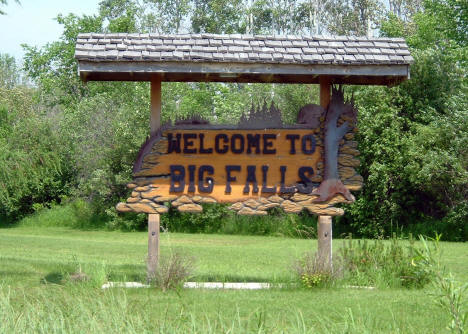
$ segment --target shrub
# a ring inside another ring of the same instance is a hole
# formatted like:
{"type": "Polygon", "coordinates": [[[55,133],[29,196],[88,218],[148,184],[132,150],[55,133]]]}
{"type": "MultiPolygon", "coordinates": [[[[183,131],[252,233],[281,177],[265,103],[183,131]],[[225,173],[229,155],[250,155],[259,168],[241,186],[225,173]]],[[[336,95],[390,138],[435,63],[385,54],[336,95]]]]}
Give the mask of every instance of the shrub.
{"type": "Polygon", "coordinates": [[[119,214],[113,206],[105,211],[108,218],[105,223],[106,228],[110,230],[133,231],[138,231],[147,229],[147,215],[142,213],[135,213],[131,212],[123,214],[119,214]]]}
{"type": "Polygon", "coordinates": [[[185,255],[179,252],[171,252],[168,257],[163,257],[160,261],[156,272],[154,278],[150,278],[150,283],[155,286],[165,291],[170,289],[174,289],[182,287],[183,283],[189,279],[193,275],[194,269],[194,258],[185,255]]]}
{"type": "Polygon", "coordinates": [[[54,125],[58,120],[58,116],[42,117],[33,105],[33,94],[30,90],[23,88],[17,88],[10,90],[0,88],[0,221],[1,225],[15,223],[28,214],[32,213],[42,206],[46,207],[60,202],[62,196],[69,194],[71,185],[70,178],[73,174],[73,167],[69,164],[68,154],[60,138],[54,131],[54,125]]]}
{"type": "Polygon", "coordinates": [[[334,263],[333,270],[330,270],[324,267],[322,263],[320,262],[316,253],[306,253],[301,259],[295,262],[293,266],[296,273],[302,285],[307,288],[311,288],[325,285],[340,277],[341,273],[341,266],[340,261],[335,260],[334,263]]]}
{"type": "Polygon", "coordinates": [[[227,205],[219,204],[203,204],[203,212],[198,214],[182,213],[174,208],[170,208],[169,213],[162,216],[162,225],[172,232],[197,233],[216,233],[229,234],[252,235],[267,235],[310,238],[316,236],[316,217],[305,213],[299,215],[291,214],[286,214],[280,210],[271,210],[267,216],[241,216],[228,209],[227,205]]]}
{"type": "Polygon", "coordinates": [[[51,205],[51,207],[45,207],[41,205],[35,205],[36,212],[33,214],[22,219],[18,225],[36,227],[64,227],[86,229],[100,228],[104,226],[104,217],[101,216],[95,213],[90,203],[82,199],[78,199],[62,205],[51,205]]]}

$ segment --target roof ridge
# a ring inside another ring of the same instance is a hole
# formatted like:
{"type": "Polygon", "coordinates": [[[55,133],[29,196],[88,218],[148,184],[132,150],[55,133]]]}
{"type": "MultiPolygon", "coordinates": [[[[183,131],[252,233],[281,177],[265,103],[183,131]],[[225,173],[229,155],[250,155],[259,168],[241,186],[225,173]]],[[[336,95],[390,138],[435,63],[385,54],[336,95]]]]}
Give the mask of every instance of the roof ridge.
{"type": "Polygon", "coordinates": [[[268,39],[275,40],[320,40],[343,41],[388,41],[404,43],[405,39],[401,37],[392,37],[380,36],[376,37],[358,36],[352,35],[348,36],[340,35],[309,35],[303,34],[293,35],[289,34],[285,35],[278,35],[274,34],[270,35],[254,34],[223,34],[201,33],[183,33],[171,34],[167,33],[163,34],[157,33],[100,33],[90,32],[88,33],[79,33],[78,38],[120,38],[148,39],[149,38],[176,39],[229,39],[264,40],[268,39]]]}

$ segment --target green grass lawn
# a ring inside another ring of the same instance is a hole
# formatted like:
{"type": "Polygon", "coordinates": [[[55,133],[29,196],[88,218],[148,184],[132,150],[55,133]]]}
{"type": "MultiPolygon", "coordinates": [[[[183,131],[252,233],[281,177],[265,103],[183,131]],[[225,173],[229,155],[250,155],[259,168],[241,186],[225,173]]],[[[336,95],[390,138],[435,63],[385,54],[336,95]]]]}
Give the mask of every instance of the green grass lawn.
{"type": "MultiPolygon", "coordinates": [[[[444,311],[436,306],[432,295],[435,291],[430,285],[424,289],[392,289],[360,290],[341,287],[308,289],[299,288],[245,291],[184,290],[165,292],[154,289],[121,289],[101,290],[99,286],[106,275],[111,281],[144,280],[147,243],[147,233],[130,233],[95,231],[80,231],[67,229],[22,227],[0,230],[0,333],[112,333],[116,332],[207,333],[373,333],[444,333],[450,318],[444,311]],[[93,278],[90,283],[63,283],[63,273],[75,271],[79,266],[93,278]]],[[[316,249],[316,241],[284,238],[170,233],[161,236],[161,253],[166,254],[177,249],[196,258],[195,281],[250,281],[287,282],[295,278],[291,263],[307,251],[316,249]]],[[[442,242],[443,262],[459,282],[468,282],[468,245],[463,243],[448,243],[442,242]]],[[[333,248],[338,249],[342,241],[336,240],[333,248]]]]}

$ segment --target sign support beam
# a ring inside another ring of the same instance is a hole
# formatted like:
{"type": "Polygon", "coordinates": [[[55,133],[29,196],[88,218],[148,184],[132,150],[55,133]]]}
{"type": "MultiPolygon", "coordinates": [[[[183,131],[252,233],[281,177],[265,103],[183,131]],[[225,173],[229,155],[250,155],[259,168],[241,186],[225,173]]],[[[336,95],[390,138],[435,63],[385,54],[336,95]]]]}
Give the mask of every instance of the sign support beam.
{"type": "Polygon", "coordinates": [[[158,214],[148,214],[148,248],[147,271],[147,278],[150,283],[154,279],[156,274],[159,261],[159,253],[160,245],[159,247],[160,215],[158,214]]]}
{"type": "MultiPolygon", "coordinates": [[[[155,277],[159,261],[159,250],[160,228],[160,214],[148,214],[148,247],[147,270],[147,278],[149,282],[155,277]]],[[[150,126],[150,131],[151,135],[156,134],[160,127],[161,123],[160,117],[161,113],[161,78],[158,76],[153,76],[151,82],[151,103],[150,126]]]]}
{"type": "MultiPolygon", "coordinates": [[[[317,224],[318,258],[319,264],[323,271],[332,271],[332,216],[319,216],[317,224]]],[[[319,77],[320,89],[320,104],[323,108],[327,109],[330,102],[331,96],[331,83],[330,78],[326,77],[319,77]]]]}
{"type": "Polygon", "coordinates": [[[161,125],[160,115],[161,115],[161,77],[156,75],[151,78],[151,108],[150,123],[150,127],[151,135],[154,135],[159,129],[161,125]]]}

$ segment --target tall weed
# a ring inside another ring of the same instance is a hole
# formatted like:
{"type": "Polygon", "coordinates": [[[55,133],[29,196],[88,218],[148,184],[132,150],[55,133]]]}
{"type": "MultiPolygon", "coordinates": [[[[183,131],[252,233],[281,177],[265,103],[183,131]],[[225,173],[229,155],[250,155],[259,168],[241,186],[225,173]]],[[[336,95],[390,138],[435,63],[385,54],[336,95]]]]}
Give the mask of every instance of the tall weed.
{"type": "Polygon", "coordinates": [[[435,276],[435,267],[428,264],[438,263],[440,256],[440,250],[437,239],[432,244],[424,243],[420,246],[417,246],[414,239],[410,236],[409,240],[405,240],[398,238],[394,235],[388,243],[380,239],[370,241],[368,240],[354,240],[350,235],[339,252],[343,260],[343,264],[345,267],[345,277],[351,284],[364,285],[370,285],[386,287],[413,287],[420,288],[431,282],[435,276]]]}
{"type": "MultiPolygon", "coordinates": [[[[117,289],[100,290],[84,285],[57,286],[32,290],[12,289],[0,283],[0,333],[48,333],[192,333],[265,333],[272,334],[289,333],[293,334],[314,333],[374,333],[378,332],[393,333],[401,332],[403,327],[406,333],[418,333],[410,323],[401,323],[396,320],[381,322],[379,315],[354,313],[350,309],[342,314],[321,315],[317,313],[310,317],[303,315],[300,308],[292,308],[280,313],[269,311],[267,307],[259,307],[249,313],[239,308],[236,313],[225,313],[223,309],[216,313],[205,313],[195,311],[185,304],[190,299],[184,300],[183,294],[179,302],[170,304],[162,300],[154,300],[154,290],[147,290],[148,295],[140,300],[127,290],[117,289]]],[[[239,299],[234,299],[232,303],[239,303],[239,299]]]]}
{"type": "Polygon", "coordinates": [[[436,278],[434,285],[436,289],[435,298],[435,302],[450,315],[450,322],[447,327],[454,333],[460,334],[464,334],[468,321],[468,313],[467,306],[468,302],[467,298],[468,286],[468,282],[458,287],[452,275],[444,276],[439,274],[436,278]]]}
{"type": "Polygon", "coordinates": [[[171,289],[181,288],[184,282],[194,275],[194,258],[176,251],[171,251],[169,255],[162,258],[159,263],[154,277],[149,278],[151,283],[164,291],[171,289]]]}

